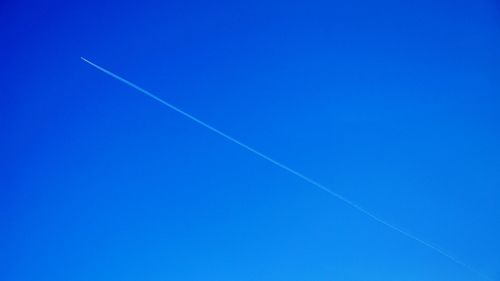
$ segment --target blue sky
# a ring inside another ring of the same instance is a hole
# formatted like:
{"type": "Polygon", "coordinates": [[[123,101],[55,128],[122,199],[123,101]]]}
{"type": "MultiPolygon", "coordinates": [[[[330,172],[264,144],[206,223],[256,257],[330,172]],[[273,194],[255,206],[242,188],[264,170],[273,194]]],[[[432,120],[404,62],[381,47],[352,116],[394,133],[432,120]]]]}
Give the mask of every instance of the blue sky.
{"type": "Polygon", "coordinates": [[[0,280],[126,280],[303,281],[342,280],[351,281],[442,280],[473,281],[481,278],[439,254],[375,222],[331,196],[216,135],[79,60],[81,55],[136,83],[221,130],[318,181],[404,229],[439,246],[485,274],[497,278],[500,273],[500,76],[500,6],[492,0],[466,1],[420,1],[413,3],[387,1],[358,1],[123,1],[47,2],[21,1],[1,3],[0,15],[2,78],[0,86],[1,173],[0,280]]]}

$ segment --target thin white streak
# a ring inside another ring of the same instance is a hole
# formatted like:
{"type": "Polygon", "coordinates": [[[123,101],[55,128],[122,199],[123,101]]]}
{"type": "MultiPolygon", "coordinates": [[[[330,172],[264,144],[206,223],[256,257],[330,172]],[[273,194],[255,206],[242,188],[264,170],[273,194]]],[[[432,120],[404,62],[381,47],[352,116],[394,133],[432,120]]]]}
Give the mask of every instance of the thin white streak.
{"type": "Polygon", "coordinates": [[[215,133],[236,144],[260,157],[285,170],[314,186],[324,191],[357,210],[377,222],[425,246],[431,249],[459,265],[464,267],[487,280],[495,281],[493,279],[487,276],[438,247],[390,223],[336,192],[295,170],[287,166],[249,146],[206,123],[186,112],[167,102],[139,86],[123,78],[100,66],[82,57],[81,58],[83,61],[99,70],[120,81],[144,94],[195,122],[215,133]]]}

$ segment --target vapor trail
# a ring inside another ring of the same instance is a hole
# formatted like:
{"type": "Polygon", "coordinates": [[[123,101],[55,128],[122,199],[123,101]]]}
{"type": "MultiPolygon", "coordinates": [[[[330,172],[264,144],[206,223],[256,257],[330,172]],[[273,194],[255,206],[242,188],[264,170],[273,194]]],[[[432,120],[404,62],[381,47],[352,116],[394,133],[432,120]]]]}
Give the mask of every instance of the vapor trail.
{"type": "Polygon", "coordinates": [[[215,133],[234,143],[258,156],[298,177],[312,185],[324,191],[362,213],[373,220],[433,250],[457,264],[482,277],[487,280],[494,281],[493,279],[485,275],[474,268],[438,247],[390,223],[345,197],[325,186],[297,171],[285,165],[234,138],[186,112],[167,102],[139,86],[90,61],[83,57],[80,57],[83,61],[110,76],[137,90],[164,105],[186,117],[215,133]]]}

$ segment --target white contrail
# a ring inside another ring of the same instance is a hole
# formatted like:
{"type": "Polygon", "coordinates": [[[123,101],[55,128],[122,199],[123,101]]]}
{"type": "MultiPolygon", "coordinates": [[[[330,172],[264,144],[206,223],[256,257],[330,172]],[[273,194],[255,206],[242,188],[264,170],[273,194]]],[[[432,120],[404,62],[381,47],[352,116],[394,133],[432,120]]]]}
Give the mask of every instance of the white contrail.
{"type": "Polygon", "coordinates": [[[92,62],[85,58],[81,57],[83,61],[90,65],[114,78],[139,91],[164,105],[188,118],[215,133],[236,144],[262,158],[283,169],[335,197],[350,206],[364,214],[375,221],[433,250],[459,265],[464,267],[488,280],[494,281],[493,279],[483,274],[471,266],[465,263],[436,246],[419,238],[412,234],[390,223],[343,196],[321,184],[297,171],[275,160],[268,156],[245,144],[184,111],[158,97],[150,92],[135,84],[92,62]]]}

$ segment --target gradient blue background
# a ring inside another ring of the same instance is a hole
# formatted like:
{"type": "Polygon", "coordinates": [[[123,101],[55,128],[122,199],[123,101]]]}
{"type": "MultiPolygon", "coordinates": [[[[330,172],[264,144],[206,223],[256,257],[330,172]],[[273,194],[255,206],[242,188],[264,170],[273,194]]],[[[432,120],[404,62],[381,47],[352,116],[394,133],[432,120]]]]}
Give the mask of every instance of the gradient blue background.
{"type": "Polygon", "coordinates": [[[500,276],[500,7],[495,0],[455,1],[353,1],[68,1],[3,1],[0,7],[1,61],[0,281],[110,280],[299,281],[401,281],[442,280],[469,281],[482,279],[435,252],[375,222],[327,194],[216,135],[80,61],[81,55],[127,78],[229,134],[321,182],[391,222],[443,248],[490,276],[500,276]]]}

